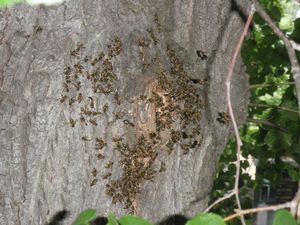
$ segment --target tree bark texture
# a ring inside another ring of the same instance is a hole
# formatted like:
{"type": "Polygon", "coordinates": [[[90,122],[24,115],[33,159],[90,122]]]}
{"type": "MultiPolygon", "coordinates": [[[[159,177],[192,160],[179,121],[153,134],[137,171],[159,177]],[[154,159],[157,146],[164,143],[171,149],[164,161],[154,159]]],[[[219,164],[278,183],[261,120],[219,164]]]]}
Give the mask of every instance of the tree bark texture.
{"type": "MultiPolygon", "coordinates": [[[[66,224],[70,223],[77,213],[87,208],[96,208],[100,214],[105,215],[110,211],[120,215],[131,212],[158,222],[168,214],[184,213],[190,216],[202,210],[207,204],[218,159],[232,131],[230,123],[226,117],[227,108],[224,82],[229,61],[244,24],[243,13],[247,12],[248,2],[244,0],[234,2],[217,0],[142,0],[73,0],[52,7],[20,5],[0,10],[0,117],[0,151],[0,224],[45,224],[58,210],[67,209],[72,213],[66,224]]],[[[248,99],[248,81],[240,60],[235,68],[232,88],[234,108],[239,124],[245,119],[248,99]]]]}

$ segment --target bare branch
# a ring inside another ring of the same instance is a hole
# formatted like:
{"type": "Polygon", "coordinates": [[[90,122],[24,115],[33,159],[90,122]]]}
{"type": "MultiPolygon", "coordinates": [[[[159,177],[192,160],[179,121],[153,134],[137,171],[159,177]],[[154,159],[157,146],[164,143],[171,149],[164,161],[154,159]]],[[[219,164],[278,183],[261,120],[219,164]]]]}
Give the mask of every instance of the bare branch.
{"type": "Polygon", "coordinates": [[[206,212],[207,212],[211,210],[214,206],[227,199],[235,195],[235,193],[233,190],[229,192],[229,193],[218,199],[208,207],[203,211],[206,212]]]}
{"type": "Polygon", "coordinates": [[[250,88],[251,89],[260,88],[274,86],[280,86],[293,85],[296,83],[294,82],[287,82],[283,83],[279,83],[263,84],[258,84],[250,85],[249,89],[250,88]]]}
{"type": "Polygon", "coordinates": [[[300,51],[300,44],[297,43],[292,40],[291,39],[291,43],[294,49],[298,51],[300,51]]]}
{"type": "Polygon", "coordinates": [[[287,130],[285,128],[281,127],[278,125],[266,120],[255,119],[251,118],[247,118],[246,122],[256,123],[261,124],[275,128],[282,132],[287,132],[287,130]]]}
{"type": "Polygon", "coordinates": [[[243,215],[250,214],[263,211],[273,211],[286,208],[290,208],[291,204],[291,202],[287,202],[287,203],[276,205],[261,207],[248,209],[242,210],[235,210],[237,211],[236,213],[225,218],[224,217],[224,221],[228,221],[233,219],[239,216],[243,215]]]}
{"type": "Polygon", "coordinates": [[[258,103],[250,103],[249,106],[251,107],[255,107],[270,108],[275,108],[279,110],[284,111],[295,113],[300,114],[300,112],[298,110],[285,107],[271,105],[258,103]]]}

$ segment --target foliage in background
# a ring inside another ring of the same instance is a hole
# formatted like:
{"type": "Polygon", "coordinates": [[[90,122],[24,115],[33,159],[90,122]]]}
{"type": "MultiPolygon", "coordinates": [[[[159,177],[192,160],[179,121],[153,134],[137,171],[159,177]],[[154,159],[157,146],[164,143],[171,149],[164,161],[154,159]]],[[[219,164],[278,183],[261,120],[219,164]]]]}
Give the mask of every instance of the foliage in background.
{"type": "MultiPolygon", "coordinates": [[[[282,177],[286,176],[286,170],[291,178],[296,181],[300,178],[299,174],[300,156],[300,123],[295,88],[291,74],[289,59],[284,45],[261,18],[257,15],[254,16],[254,29],[246,42],[244,42],[241,54],[250,78],[250,90],[251,94],[248,115],[248,121],[241,129],[241,135],[243,143],[242,150],[242,156],[247,159],[249,155],[253,157],[257,160],[257,171],[255,180],[252,180],[248,174],[242,174],[240,180],[242,208],[253,208],[251,192],[257,191],[261,189],[264,179],[269,180],[274,188],[282,177]]],[[[293,1],[276,1],[262,0],[261,3],[270,15],[286,33],[288,37],[300,43],[300,18],[296,18],[297,13],[300,12],[299,6],[293,1]]],[[[235,140],[230,140],[220,160],[211,198],[211,203],[231,190],[234,185],[236,150],[235,140]]],[[[228,215],[237,207],[233,198],[224,202],[217,207],[213,209],[214,212],[223,215],[228,215]]],[[[247,161],[244,161],[241,166],[242,170],[246,170],[249,166],[247,161]]],[[[238,220],[228,223],[231,224],[241,224],[238,220]]],[[[246,222],[251,224],[251,218],[246,222]]]]}

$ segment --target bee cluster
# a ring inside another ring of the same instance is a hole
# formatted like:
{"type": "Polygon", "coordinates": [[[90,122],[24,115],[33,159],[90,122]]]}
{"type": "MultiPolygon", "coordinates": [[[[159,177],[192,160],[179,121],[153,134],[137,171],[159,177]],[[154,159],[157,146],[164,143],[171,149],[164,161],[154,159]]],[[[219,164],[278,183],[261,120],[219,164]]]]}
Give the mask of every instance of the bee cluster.
{"type": "MultiPolygon", "coordinates": [[[[97,127],[100,122],[101,116],[107,113],[109,107],[107,103],[103,105],[101,110],[99,104],[99,95],[108,95],[112,94],[117,104],[121,105],[121,99],[114,85],[115,85],[118,78],[116,74],[113,71],[112,59],[122,53],[123,49],[122,43],[119,37],[113,37],[107,47],[107,54],[101,51],[93,58],[90,56],[86,56],[82,57],[82,50],[84,47],[82,44],[78,43],[74,50],[71,51],[70,54],[73,64],[67,65],[64,68],[63,73],[64,75],[63,90],[60,100],[61,103],[69,107],[75,107],[80,108],[79,114],[69,118],[69,123],[72,128],[78,125],[85,126],[90,126],[97,127]]],[[[87,135],[83,135],[79,140],[86,142],[95,142],[95,150],[97,150],[96,156],[98,160],[105,159],[103,150],[106,144],[101,138],[88,137],[87,135]]],[[[89,186],[93,186],[98,182],[96,177],[98,173],[95,167],[91,172],[92,176],[92,180],[89,186]]]]}
{"type": "MultiPolygon", "coordinates": [[[[141,129],[138,119],[129,115],[129,119],[123,119],[124,128],[133,131],[140,129],[143,132],[136,132],[136,142],[128,144],[122,137],[115,136],[111,140],[115,147],[115,151],[119,153],[120,162],[108,162],[105,167],[106,173],[102,174],[101,178],[107,181],[105,193],[111,197],[113,203],[123,203],[126,208],[134,212],[136,198],[140,191],[141,185],[148,180],[153,180],[156,175],[167,170],[167,166],[164,161],[156,162],[159,155],[164,154],[168,157],[174,150],[175,146],[179,146],[186,155],[193,149],[197,149],[201,144],[201,135],[200,131],[201,111],[203,107],[201,94],[193,84],[175,50],[168,46],[165,50],[170,63],[168,67],[163,67],[165,60],[160,60],[158,53],[152,58],[149,49],[159,44],[159,35],[162,28],[156,15],[153,23],[157,26],[148,28],[148,37],[139,37],[135,42],[143,71],[155,76],[151,91],[147,94],[141,96],[132,102],[133,106],[138,101],[143,105],[149,105],[153,113],[147,123],[151,129],[141,129]],[[116,166],[122,169],[122,175],[115,179],[111,171],[116,166]]],[[[73,65],[66,66],[64,70],[65,79],[63,92],[60,102],[73,107],[80,104],[80,114],[76,117],[70,119],[70,126],[74,127],[78,125],[98,127],[100,116],[105,115],[110,111],[107,103],[100,106],[97,96],[102,95],[111,95],[117,106],[122,104],[122,100],[118,92],[114,90],[118,78],[113,69],[112,58],[120,55],[123,51],[123,46],[120,38],[114,37],[107,46],[107,53],[101,52],[93,59],[89,56],[85,56],[82,61],[78,61],[73,65]],[[87,86],[91,88],[93,95],[86,95],[87,86]],[[85,85],[84,92],[80,89],[85,85]]],[[[104,159],[104,149],[107,144],[101,137],[89,137],[85,135],[80,138],[85,142],[94,141],[97,159],[104,159]]],[[[94,186],[97,182],[99,173],[96,168],[92,168],[90,186],[94,186]]],[[[75,58],[80,58],[82,45],[78,45],[70,54],[75,58]]],[[[116,110],[113,114],[116,121],[125,116],[124,112],[116,110]]]]}
{"type": "MultiPolygon", "coordinates": [[[[137,47],[142,68],[156,74],[155,81],[157,87],[153,88],[149,95],[142,95],[137,99],[145,105],[149,104],[155,109],[154,122],[155,130],[143,130],[142,134],[137,136],[137,141],[133,144],[127,144],[122,138],[114,137],[115,149],[119,152],[120,158],[119,164],[123,171],[122,176],[117,179],[110,179],[106,186],[106,194],[112,198],[113,203],[123,203],[126,208],[134,212],[136,198],[140,191],[141,185],[148,180],[153,180],[158,173],[166,171],[167,167],[165,161],[160,161],[160,166],[157,167],[157,156],[164,153],[160,149],[166,149],[169,156],[171,154],[176,144],[180,146],[184,154],[188,154],[191,149],[196,149],[202,144],[202,137],[200,131],[201,111],[203,107],[202,98],[197,88],[190,82],[191,78],[188,75],[176,54],[175,50],[168,46],[166,50],[171,67],[170,69],[165,69],[162,63],[157,56],[151,59],[147,53],[147,49],[157,45],[159,41],[154,28],[148,28],[147,30],[150,37],[139,37],[136,42],[137,47]]],[[[139,123],[123,120],[124,124],[129,127],[139,123]]],[[[104,178],[106,179],[112,175],[108,174],[104,178]]],[[[156,14],[156,23],[158,23],[158,18],[156,14]]]]}

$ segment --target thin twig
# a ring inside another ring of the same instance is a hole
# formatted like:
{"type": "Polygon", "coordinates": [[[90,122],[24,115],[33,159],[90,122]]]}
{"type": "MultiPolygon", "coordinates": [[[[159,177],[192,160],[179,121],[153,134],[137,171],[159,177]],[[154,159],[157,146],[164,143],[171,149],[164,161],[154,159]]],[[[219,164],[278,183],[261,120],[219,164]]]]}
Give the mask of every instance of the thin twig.
{"type": "Polygon", "coordinates": [[[239,216],[243,215],[250,214],[263,211],[273,211],[286,208],[290,208],[291,202],[287,202],[287,203],[276,205],[261,207],[248,209],[242,210],[236,210],[238,211],[234,214],[224,218],[223,221],[228,221],[233,219],[239,216]]]}
{"type": "Polygon", "coordinates": [[[299,114],[299,111],[297,110],[285,107],[271,105],[258,103],[250,103],[249,106],[251,107],[255,107],[270,108],[275,108],[282,111],[285,111],[299,114]]]}
{"type": "Polygon", "coordinates": [[[278,125],[266,120],[256,119],[251,118],[247,118],[246,121],[247,122],[255,123],[260,124],[261,124],[275,128],[282,132],[287,132],[287,130],[285,128],[281,127],[278,125]]]}
{"type": "Polygon", "coordinates": [[[261,88],[265,87],[276,86],[280,86],[293,85],[296,83],[294,82],[286,82],[284,83],[279,83],[263,84],[256,84],[250,85],[249,89],[261,88]]]}
{"type": "Polygon", "coordinates": [[[230,192],[226,194],[222,197],[218,199],[203,211],[206,212],[210,211],[210,209],[214,207],[214,206],[227,199],[233,196],[234,194],[235,196],[235,192],[233,190],[231,191],[230,192]]]}
{"type": "Polygon", "coordinates": [[[291,71],[293,75],[294,82],[295,80],[297,96],[298,104],[299,111],[300,109],[300,68],[295,51],[291,42],[285,35],[272,20],[269,16],[256,0],[252,0],[253,3],[257,12],[261,17],[261,18],[265,20],[268,25],[279,38],[282,39],[287,50],[289,58],[291,65],[291,71]]]}

